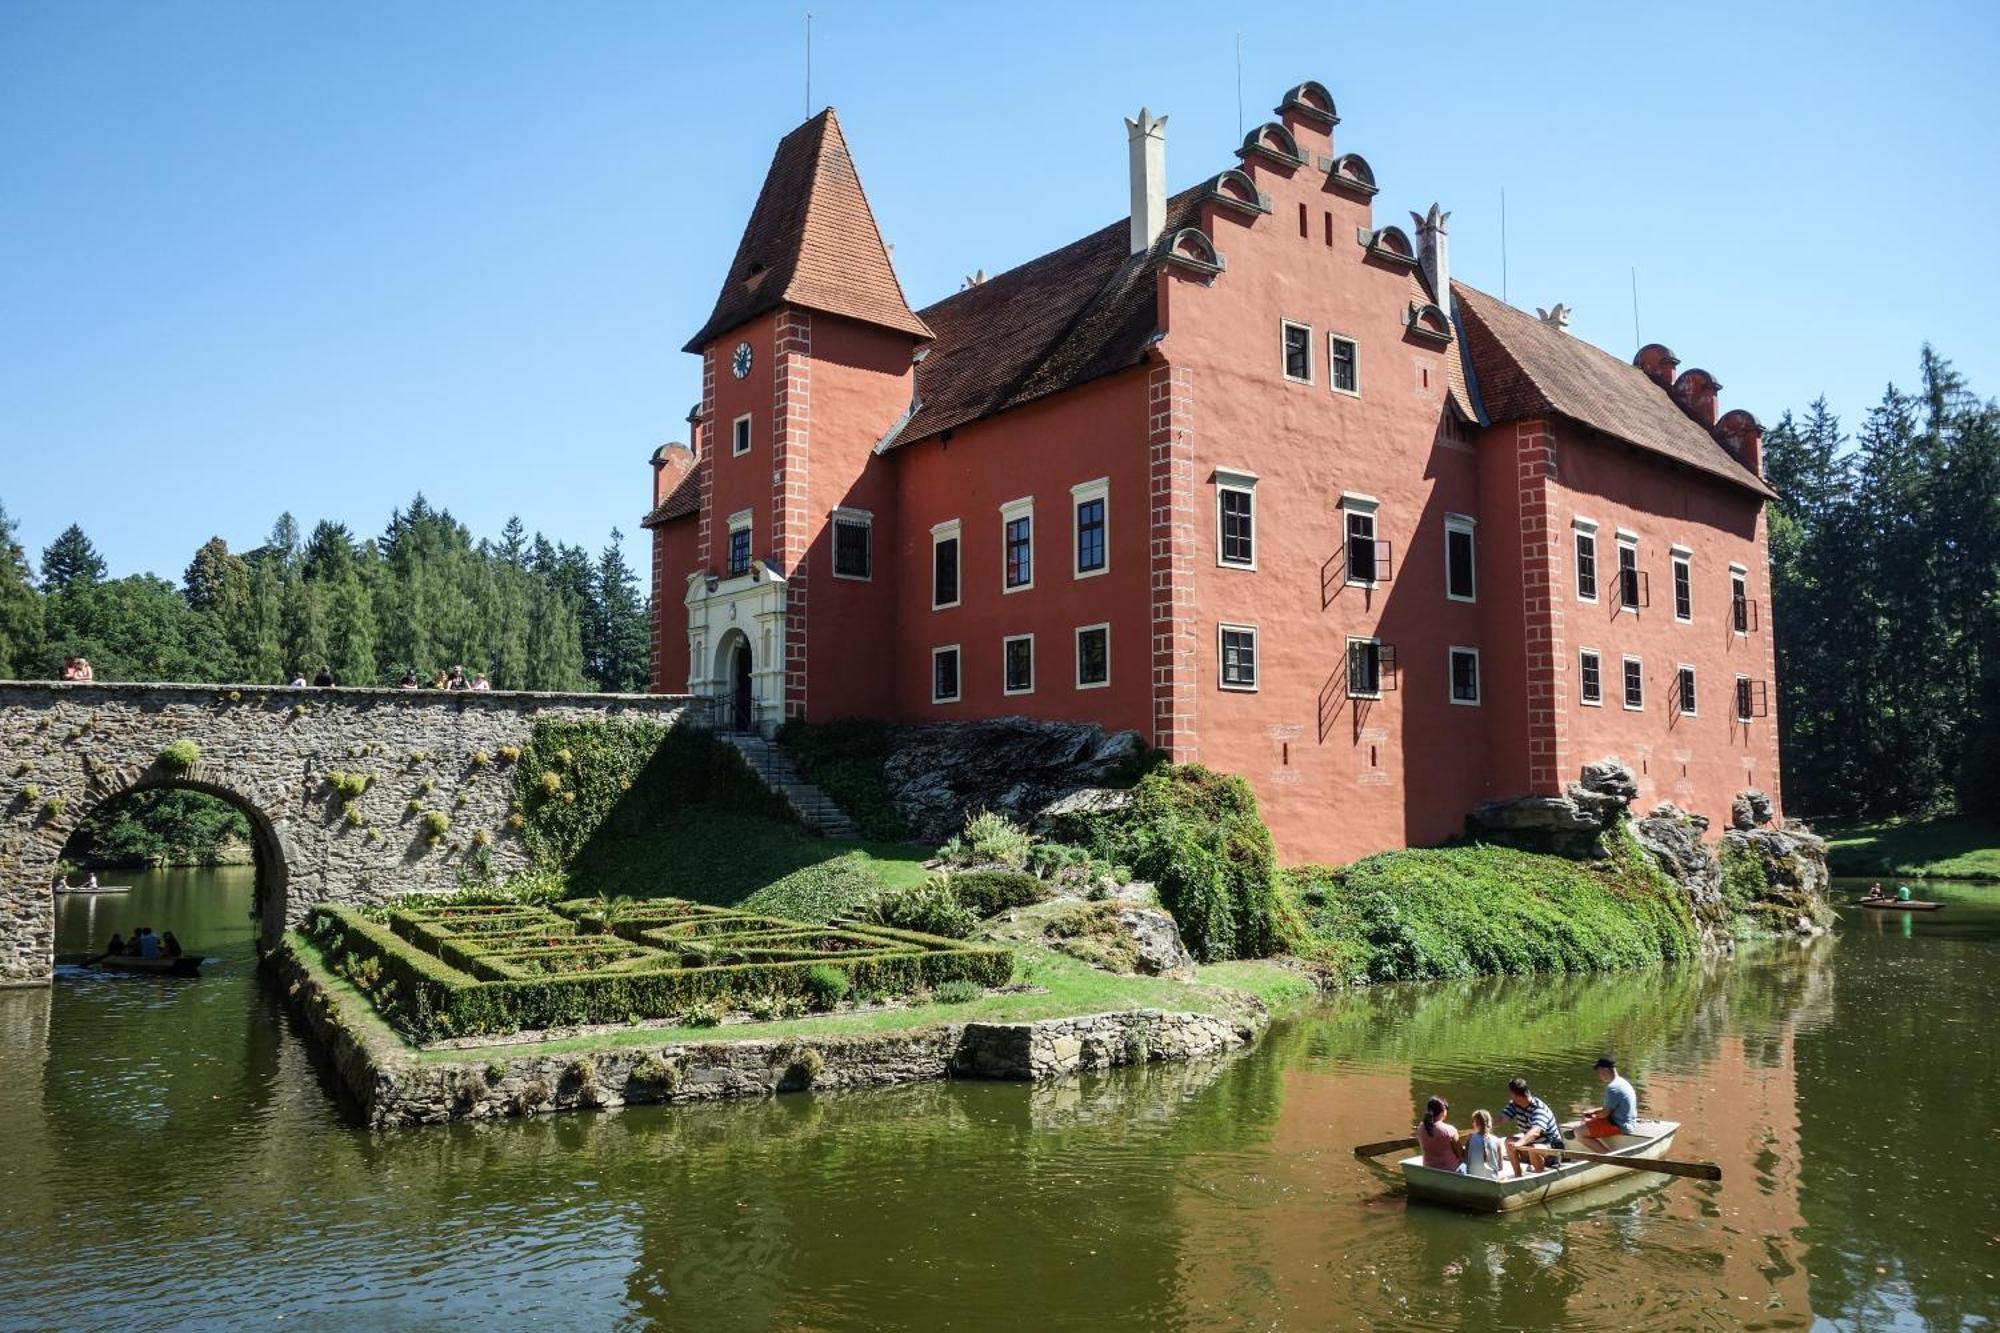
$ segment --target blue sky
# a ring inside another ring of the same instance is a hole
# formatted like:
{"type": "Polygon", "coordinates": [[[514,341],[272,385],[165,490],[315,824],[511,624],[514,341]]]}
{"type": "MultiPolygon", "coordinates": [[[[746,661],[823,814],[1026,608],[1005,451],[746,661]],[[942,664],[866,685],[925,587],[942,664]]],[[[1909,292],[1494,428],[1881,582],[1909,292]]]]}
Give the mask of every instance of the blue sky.
{"type": "MultiPolygon", "coordinates": [[[[650,450],[681,433],[699,378],[680,346],[705,317],[778,137],[804,117],[803,4],[240,4],[12,0],[0,15],[0,496],[31,552],[80,521],[119,572],[178,574],[208,535],[254,546],[282,509],[374,532],[419,489],[488,536],[514,512],[553,537],[597,548],[616,524],[636,557],[650,450]]],[[[1450,211],[1456,276],[1501,291],[1500,192],[1507,200],[1507,293],[1516,304],[1574,306],[1574,332],[1626,355],[1634,348],[1630,270],[1638,267],[1640,330],[1721,379],[1725,406],[1747,406],[1768,421],[1822,392],[1853,418],[1932,341],[1987,394],[2000,393],[2000,348],[1985,325],[2000,279],[1990,224],[2000,209],[2000,95],[1987,67],[2000,36],[2000,5],[1402,4],[1224,7],[1207,4],[847,5],[814,2],[813,106],[836,105],[913,304],[947,296],[975,268],[999,272],[1125,213],[1124,117],[1144,104],[1169,115],[1168,172],[1176,188],[1228,166],[1239,135],[1234,25],[1242,24],[1244,114],[1253,126],[1301,78],[1327,83],[1344,116],[1336,142],[1369,158],[1381,182],[1378,222],[1441,200],[1450,211]]]]}

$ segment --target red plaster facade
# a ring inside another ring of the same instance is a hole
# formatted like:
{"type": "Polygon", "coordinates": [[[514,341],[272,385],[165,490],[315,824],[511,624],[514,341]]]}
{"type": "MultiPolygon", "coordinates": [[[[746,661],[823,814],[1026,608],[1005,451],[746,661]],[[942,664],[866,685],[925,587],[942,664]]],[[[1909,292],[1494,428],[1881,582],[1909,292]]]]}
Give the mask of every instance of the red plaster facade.
{"type": "Polygon", "coordinates": [[[1418,242],[1375,219],[1373,171],[1335,148],[1332,98],[1306,83],[1246,143],[1239,166],[1154,208],[1133,171],[1136,217],[917,312],[903,300],[831,111],[786,137],[698,352],[704,377],[691,448],[655,455],[654,688],[712,695],[745,726],[856,715],[910,722],[1022,715],[1137,730],[1170,755],[1246,776],[1288,860],[1337,860],[1451,837],[1480,800],[1559,789],[1585,761],[1616,754],[1639,774],[1642,807],[1666,799],[1726,826],[1730,798],[1747,785],[1779,794],[1759,430],[1740,409],[1716,424],[1716,383],[1655,346],[1629,365],[1450,279],[1442,213],[1418,220],[1418,242]],[[1619,542],[1634,544],[1643,606],[1622,607],[1619,542]],[[1579,586],[1577,533],[1595,533],[1596,589],[1579,586]],[[750,562],[731,567],[731,529],[748,527],[750,562]],[[1636,707],[1625,706],[1624,660],[1638,660],[1636,707]],[[1582,680],[1583,651],[1597,654],[1596,692],[1582,680]],[[1693,671],[1693,711],[1681,707],[1681,669],[1693,671]],[[940,553],[954,550],[955,578],[939,584],[940,553]]]}

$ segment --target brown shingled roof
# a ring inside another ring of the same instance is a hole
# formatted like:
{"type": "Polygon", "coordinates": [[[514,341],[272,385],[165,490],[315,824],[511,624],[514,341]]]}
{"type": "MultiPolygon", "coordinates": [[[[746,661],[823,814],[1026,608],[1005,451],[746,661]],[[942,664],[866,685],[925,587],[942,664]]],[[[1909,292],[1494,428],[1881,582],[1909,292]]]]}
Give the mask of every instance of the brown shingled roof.
{"type": "Polygon", "coordinates": [[[834,112],[830,107],[781,139],[711,316],[683,350],[696,353],[717,336],[785,303],[929,338],[931,330],[909,309],[834,112]]]}
{"type": "Polygon", "coordinates": [[[1453,282],[1480,403],[1490,421],[1517,420],[1555,413],[1630,444],[1771,498],[1776,494],[1679,408],[1665,390],[1640,369],[1476,289],[1453,282]]]}
{"type": "Polygon", "coordinates": [[[694,515],[699,511],[699,466],[690,469],[660,503],[641,520],[641,526],[650,528],[669,521],[694,515]]]}
{"type": "MultiPolygon", "coordinates": [[[[917,410],[891,444],[908,444],[1132,366],[1156,339],[1158,324],[1154,254],[1134,256],[1129,251],[1129,220],[1123,218],[1081,239],[964,290],[921,311],[936,337],[917,369],[917,410]]],[[[1196,187],[1173,197],[1168,204],[1162,239],[1196,223],[1201,191],[1196,187]]]]}

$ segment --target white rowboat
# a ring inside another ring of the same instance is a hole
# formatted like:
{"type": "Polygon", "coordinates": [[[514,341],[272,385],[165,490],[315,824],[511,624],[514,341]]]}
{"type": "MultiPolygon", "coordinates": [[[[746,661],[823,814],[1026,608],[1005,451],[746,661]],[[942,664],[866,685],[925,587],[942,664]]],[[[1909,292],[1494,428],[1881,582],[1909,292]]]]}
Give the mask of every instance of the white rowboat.
{"type": "MultiPolygon", "coordinates": [[[[1399,1163],[1410,1197],[1475,1212],[1507,1212],[1541,1204],[1546,1201],[1633,1176],[1635,1171],[1608,1163],[1571,1161],[1552,1170],[1491,1178],[1474,1177],[1425,1166],[1420,1155],[1404,1158],[1399,1163]]],[[[1633,1124],[1634,1134],[1614,1136],[1605,1142],[1607,1154],[1649,1161],[1667,1156],[1680,1122],[1639,1120],[1633,1124]]],[[[1572,1147],[1582,1149],[1586,1146],[1576,1140],[1573,1126],[1565,1126],[1572,1147]]],[[[1510,1171],[1503,1162],[1502,1173],[1510,1171]]]]}

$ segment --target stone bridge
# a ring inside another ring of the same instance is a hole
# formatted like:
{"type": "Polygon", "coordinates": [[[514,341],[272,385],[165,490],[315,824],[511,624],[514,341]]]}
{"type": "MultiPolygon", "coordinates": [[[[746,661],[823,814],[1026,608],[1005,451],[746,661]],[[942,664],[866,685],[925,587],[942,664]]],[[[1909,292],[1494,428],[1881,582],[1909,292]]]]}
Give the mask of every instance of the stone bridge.
{"type": "Polygon", "coordinates": [[[411,892],[452,890],[464,872],[485,869],[503,875],[527,868],[527,855],[508,821],[514,782],[508,754],[526,744],[535,721],[619,718],[706,726],[706,704],[687,696],[408,691],[372,689],[0,681],[0,985],[44,982],[53,975],[54,887],[60,857],[77,824],[109,800],[149,788],[188,788],[221,798],[245,813],[254,831],[260,930],[266,948],[318,903],[370,904],[411,892]],[[369,775],[365,791],[341,791],[334,774],[369,775]]]}

